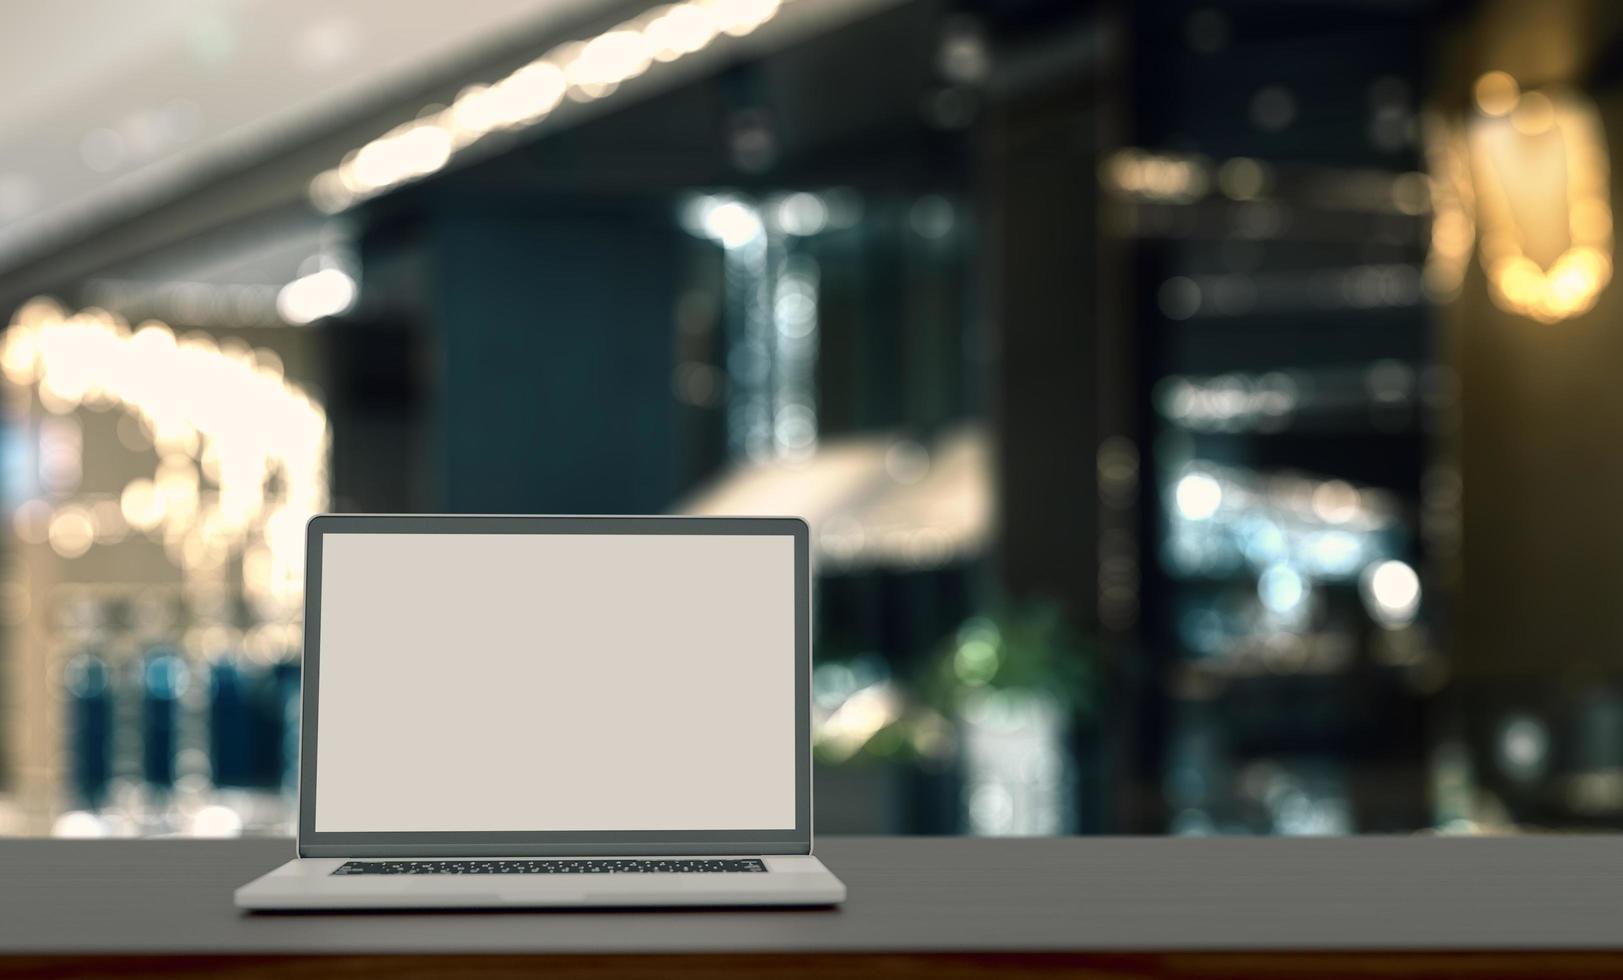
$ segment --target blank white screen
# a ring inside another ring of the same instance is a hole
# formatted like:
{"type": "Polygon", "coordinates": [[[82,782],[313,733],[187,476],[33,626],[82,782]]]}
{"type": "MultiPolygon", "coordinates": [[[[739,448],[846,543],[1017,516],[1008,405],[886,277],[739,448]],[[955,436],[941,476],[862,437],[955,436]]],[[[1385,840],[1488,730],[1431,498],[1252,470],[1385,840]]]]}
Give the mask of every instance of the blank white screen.
{"type": "Polygon", "coordinates": [[[536,831],[793,829],[795,817],[794,539],[784,535],[334,534],[322,538],[315,828],[325,832],[536,831]]]}

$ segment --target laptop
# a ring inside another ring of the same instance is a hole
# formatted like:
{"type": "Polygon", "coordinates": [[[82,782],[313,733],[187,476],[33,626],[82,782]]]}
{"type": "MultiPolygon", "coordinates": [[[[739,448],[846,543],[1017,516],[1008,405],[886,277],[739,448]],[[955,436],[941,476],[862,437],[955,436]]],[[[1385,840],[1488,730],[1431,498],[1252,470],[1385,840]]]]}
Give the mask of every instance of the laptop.
{"type": "Polygon", "coordinates": [[[829,905],[843,901],[847,889],[812,853],[808,531],[794,518],[322,515],[306,531],[306,601],[296,858],[234,892],[237,906],[254,910],[519,907],[829,905]]]}

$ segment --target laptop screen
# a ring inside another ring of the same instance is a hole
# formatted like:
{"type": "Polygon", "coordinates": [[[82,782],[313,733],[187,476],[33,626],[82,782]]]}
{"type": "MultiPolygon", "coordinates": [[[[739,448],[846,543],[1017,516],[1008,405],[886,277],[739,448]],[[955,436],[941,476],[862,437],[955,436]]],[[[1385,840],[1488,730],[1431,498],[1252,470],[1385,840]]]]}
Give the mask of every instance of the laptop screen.
{"type": "Polygon", "coordinates": [[[796,816],[795,560],[793,539],[786,535],[329,533],[324,537],[320,573],[320,665],[314,830],[322,832],[685,831],[793,829],[796,816]]]}

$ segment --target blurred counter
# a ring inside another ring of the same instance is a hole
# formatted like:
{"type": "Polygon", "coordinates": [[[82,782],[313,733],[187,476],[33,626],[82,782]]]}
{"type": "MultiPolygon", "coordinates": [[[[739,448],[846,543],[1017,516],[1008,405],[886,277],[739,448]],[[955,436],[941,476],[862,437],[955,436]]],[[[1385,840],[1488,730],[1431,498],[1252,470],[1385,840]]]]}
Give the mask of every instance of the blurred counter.
{"type": "Polygon", "coordinates": [[[850,886],[850,901],[839,910],[249,915],[232,908],[231,890],[292,855],[290,841],[0,841],[0,976],[45,971],[53,975],[107,975],[111,956],[128,957],[135,972],[190,971],[186,957],[205,956],[212,973],[261,976],[273,968],[327,972],[308,957],[341,957],[345,972],[446,973],[445,957],[481,953],[493,974],[543,966],[527,958],[548,955],[560,975],[670,973],[678,956],[717,971],[754,975],[785,966],[793,976],[887,968],[886,976],[941,975],[937,959],[952,956],[952,977],[1095,969],[1212,976],[1264,972],[1268,962],[1325,976],[1349,968],[1341,953],[1394,973],[1476,970],[1479,975],[1616,975],[1623,970],[1623,935],[1616,929],[1616,910],[1623,899],[1623,845],[1614,837],[1241,839],[969,839],[836,837],[818,841],[818,853],[850,886]]]}

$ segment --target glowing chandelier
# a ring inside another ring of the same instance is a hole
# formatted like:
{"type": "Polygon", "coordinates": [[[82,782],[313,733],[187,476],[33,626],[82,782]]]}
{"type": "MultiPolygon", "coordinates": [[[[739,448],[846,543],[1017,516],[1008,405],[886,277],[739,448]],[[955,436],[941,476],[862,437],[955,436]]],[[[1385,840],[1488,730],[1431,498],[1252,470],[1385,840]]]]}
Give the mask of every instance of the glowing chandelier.
{"type": "Polygon", "coordinates": [[[133,329],[117,316],[94,308],[70,314],[50,299],[35,299],[21,307],[0,344],[0,370],[12,384],[32,387],[45,411],[60,416],[82,407],[124,410],[150,434],[159,461],[153,477],[132,479],[120,493],[118,510],[130,529],[154,536],[186,574],[217,574],[232,555],[241,554],[245,595],[265,617],[297,616],[303,583],[303,527],[308,518],[326,508],[329,433],[325,411],[305,390],[285,378],[275,354],[196,333],[178,339],[168,325],[149,320],[133,329]]]}
{"type": "Polygon", "coordinates": [[[1431,119],[1427,134],[1434,217],[1426,280],[1436,293],[1447,296],[1458,290],[1474,241],[1492,300],[1502,309],[1550,324],[1590,311],[1612,277],[1613,241],[1608,159],[1603,125],[1591,101],[1577,92],[1525,90],[1507,73],[1492,70],[1479,78],[1474,88],[1475,110],[1462,128],[1431,119]]]}

